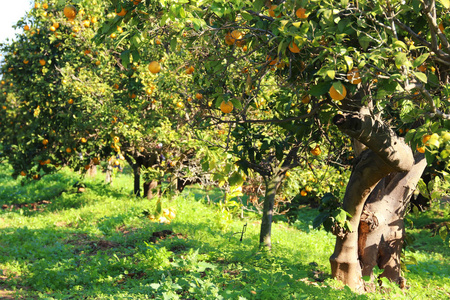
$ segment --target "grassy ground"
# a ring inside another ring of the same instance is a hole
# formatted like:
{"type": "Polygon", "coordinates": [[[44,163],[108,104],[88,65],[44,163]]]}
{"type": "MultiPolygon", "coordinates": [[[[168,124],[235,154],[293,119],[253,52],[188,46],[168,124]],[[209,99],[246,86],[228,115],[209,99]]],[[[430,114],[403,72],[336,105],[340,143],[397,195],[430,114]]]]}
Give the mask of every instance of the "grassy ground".
{"type": "Polygon", "coordinates": [[[229,219],[214,202],[222,197],[217,191],[188,190],[179,196],[163,200],[163,208],[175,208],[177,216],[170,224],[160,224],[149,220],[144,214],[155,211],[155,202],[133,197],[130,192],[132,185],[131,176],[118,174],[113,186],[104,185],[104,175],[85,180],[87,188],[85,193],[77,193],[73,184],[79,180],[78,175],[67,170],[24,186],[9,177],[8,165],[0,165],[0,287],[0,299],[308,299],[448,299],[450,295],[450,267],[447,261],[450,249],[439,236],[432,237],[430,224],[438,224],[450,220],[448,209],[435,209],[431,212],[408,218],[414,226],[409,232],[416,252],[406,251],[406,257],[416,264],[407,266],[407,289],[401,290],[392,285],[378,289],[376,293],[358,295],[331,279],[328,258],[333,251],[334,237],[321,230],[313,230],[311,224],[317,212],[308,208],[303,208],[296,223],[291,225],[281,222],[274,224],[273,233],[274,248],[271,254],[258,252],[258,234],[260,222],[256,216],[229,219]]]}

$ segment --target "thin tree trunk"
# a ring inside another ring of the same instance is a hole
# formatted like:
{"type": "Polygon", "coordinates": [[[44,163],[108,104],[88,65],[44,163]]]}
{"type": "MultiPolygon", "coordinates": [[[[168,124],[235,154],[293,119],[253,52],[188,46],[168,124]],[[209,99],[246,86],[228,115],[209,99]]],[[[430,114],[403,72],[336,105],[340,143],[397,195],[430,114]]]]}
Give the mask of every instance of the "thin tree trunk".
{"type": "Polygon", "coordinates": [[[113,168],[112,161],[110,160],[108,160],[108,163],[106,171],[106,175],[105,182],[108,184],[112,185],[113,183],[113,176],[112,178],[113,168]]]}
{"type": "Polygon", "coordinates": [[[263,213],[261,225],[260,236],[260,247],[262,248],[271,249],[271,233],[273,213],[273,209],[275,201],[275,197],[278,189],[281,183],[283,177],[279,175],[276,175],[269,179],[265,177],[265,195],[263,209],[263,213]]]}

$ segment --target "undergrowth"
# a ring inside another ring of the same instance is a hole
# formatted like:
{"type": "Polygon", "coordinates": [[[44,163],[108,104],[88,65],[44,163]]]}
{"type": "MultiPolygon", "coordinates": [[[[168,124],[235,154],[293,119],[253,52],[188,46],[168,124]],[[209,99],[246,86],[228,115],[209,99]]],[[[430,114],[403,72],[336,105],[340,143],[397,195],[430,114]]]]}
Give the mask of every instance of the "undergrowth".
{"type": "Polygon", "coordinates": [[[261,252],[258,247],[260,221],[257,216],[244,214],[244,218],[227,218],[216,203],[223,197],[217,190],[204,191],[189,188],[181,195],[162,198],[162,208],[173,208],[177,215],[170,224],[161,224],[148,219],[148,212],[155,211],[156,201],[133,197],[131,192],[132,178],[126,174],[117,173],[113,186],[104,184],[104,175],[100,173],[96,178],[85,178],[86,191],[79,194],[73,184],[81,180],[79,175],[67,170],[24,185],[8,176],[9,167],[1,164],[0,169],[0,233],[0,298],[21,299],[325,299],[448,299],[450,295],[450,268],[446,260],[450,252],[441,239],[425,228],[421,218],[427,218],[444,222],[447,215],[424,215],[410,220],[421,225],[407,230],[415,239],[407,256],[413,256],[416,264],[406,266],[407,289],[403,290],[389,284],[375,293],[357,294],[330,278],[328,258],[333,251],[334,237],[322,230],[312,230],[312,222],[318,211],[305,207],[300,209],[297,221],[291,224],[280,221],[273,225],[273,249],[271,253],[261,252]]]}

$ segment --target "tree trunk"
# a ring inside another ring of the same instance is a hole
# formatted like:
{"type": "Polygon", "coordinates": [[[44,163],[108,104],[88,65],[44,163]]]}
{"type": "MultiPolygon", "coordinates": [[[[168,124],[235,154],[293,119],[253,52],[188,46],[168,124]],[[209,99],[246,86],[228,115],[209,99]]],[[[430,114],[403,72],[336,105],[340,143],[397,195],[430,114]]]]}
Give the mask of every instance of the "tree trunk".
{"type": "Polygon", "coordinates": [[[392,168],[383,161],[380,157],[370,150],[366,150],[359,158],[357,164],[355,165],[347,187],[343,202],[343,209],[352,216],[349,221],[353,231],[351,232],[342,232],[338,234],[336,241],[334,252],[330,258],[330,261],[333,277],[341,281],[345,284],[354,289],[358,289],[362,288],[361,268],[358,258],[358,233],[357,229],[360,222],[360,217],[366,200],[379,181],[393,171],[392,168]]]}
{"type": "Polygon", "coordinates": [[[134,195],[138,197],[140,197],[140,165],[136,164],[134,164],[132,165],[134,177],[134,195]]]}
{"type": "Polygon", "coordinates": [[[384,270],[381,276],[386,277],[392,281],[404,285],[405,281],[401,275],[400,257],[405,233],[404,222],[404,217],[409,201],[426,166],[426,160],[423,154],[417,153],[415,156],[415,164],[409,172],[395,173],[391,174],[380,182],[370,196],[364,207],[359,228],[359,257],[362,264],[362,276],[373,276],[373,268],[375,265],[384,270]]]}
{"type": "Polygon", "coordinates": [[[274,175],[271,179],[265,178],[265,193],[263,209],[263,213],[260,234],[260,247],[265,248],[269,250],[271,249],[271,229],[273,214],[273,209],[275,201],[275,197],[278,189],[282,181],[283,177],[280,175],[274,175]]]}
{"type": "Polygon", "coordinates": [[[332,276],[346,284],[353,289],[359,289],[363,288],[362,273],[358,252],[358,248],[360,241],[358,231],[361,217],[366,200],[377,185],[379,181],[391,173],[410,171],[415,163],[411,148],[386,125],[365,108],[361,108],[361,112],[343,115],[337,115],[333,120],[340,130],[367,146],[369,150],[364,151],[357,159],[344,196],[343,207],[351,216],[349,220],[353,232],[340,232],[337,237],[334,252],[330,259],[332,276]]]}
{"type": "Polygon", "coordinates": [[[113,178],[112,176],[113,172],[113,168],[112,161],[110,160],[108,160],[108,163],[106,171],[106,175],[105,182],[108,184],[112,185],[113,183],[113,178]]]}
{"type": "Polygon", "coordinates": [[[154,193],[156,193],[157,196],[160,196],[160,192],[158,188],[158,190],[155,189],[158,187],[158,181],[154,180],[150,181],[152,182],[144,182],[143,186],[144,190],[144,197],[145,197],[150,200],[151,199],[154,197],[154,193]]]}

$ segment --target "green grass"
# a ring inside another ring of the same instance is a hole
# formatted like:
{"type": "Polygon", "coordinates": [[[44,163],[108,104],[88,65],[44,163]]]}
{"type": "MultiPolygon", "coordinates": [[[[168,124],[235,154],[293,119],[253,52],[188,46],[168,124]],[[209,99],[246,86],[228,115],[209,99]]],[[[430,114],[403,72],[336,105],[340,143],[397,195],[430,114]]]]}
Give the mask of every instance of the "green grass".
{"type": "Polygon", "coordinates": [[[0,291],[0,297],[23,299],[276,299],[447,299],[450,295],[450,268],[446,260],[450,252],[439,236],[431,237],[430,231],[423,228],[430,222],[443,222],[449,218],[444,209],[411,218],[416,227],[408,231],[414,238],[415,253],[407,252],[407,256],[414,255],[417,265],[409,265],[406,275],[409,289],[402,291],[394,286],[372,293],[358,295],[331,279],[328,258],[333,251],[334,237],[321,230],[313,230],[311,225],[317,211],[309,208],[301,208],[298,221],[290,225],[281,221],[273,225],[273,252],[264,254],[257,249],[260,220],[253,215],[231,219],[214,204],[223,196],[216,190],[205,191],[198,188],[188,189],[181,195],[163,199],[163,208],[173,207],[178,214],[171,224],[161,224],[150,221],[143,212],[155,210],[155,200],[136,198],[131,194],[132,178],[126,174],[117,174],[113,186],[104,185],[104,174],[85,179],[86,192],[77,194],[73,184],[80,180],[79,175],[67,170],[24,185],[8,176],[10,170],[7,165],[0,165],[0,206],[7,205],[0,213],[0,291]],[[154,233],[170,230],[174,233],[157,239],[154,233]],[[240,240],[244,225],[246,230],[240,240]]]}

